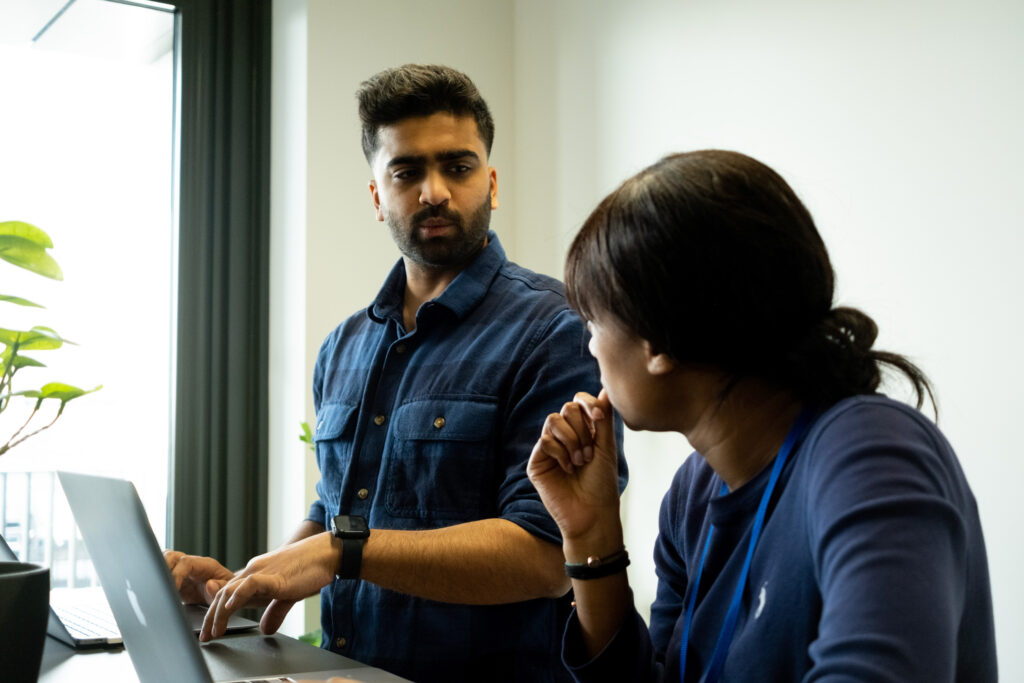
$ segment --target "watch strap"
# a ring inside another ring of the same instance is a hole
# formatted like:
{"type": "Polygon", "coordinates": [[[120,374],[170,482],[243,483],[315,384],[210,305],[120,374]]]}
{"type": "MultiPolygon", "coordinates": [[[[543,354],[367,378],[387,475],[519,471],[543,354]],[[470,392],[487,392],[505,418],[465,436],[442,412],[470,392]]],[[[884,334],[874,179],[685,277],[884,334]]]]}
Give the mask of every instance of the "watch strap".
{"type": "Polygon", "coordinates": [[[341,538],[342,544],[342,555],[337,577],[340,579],[358,579],[360,574],[363,548],[365,542],[365,538],[341,538]]]}

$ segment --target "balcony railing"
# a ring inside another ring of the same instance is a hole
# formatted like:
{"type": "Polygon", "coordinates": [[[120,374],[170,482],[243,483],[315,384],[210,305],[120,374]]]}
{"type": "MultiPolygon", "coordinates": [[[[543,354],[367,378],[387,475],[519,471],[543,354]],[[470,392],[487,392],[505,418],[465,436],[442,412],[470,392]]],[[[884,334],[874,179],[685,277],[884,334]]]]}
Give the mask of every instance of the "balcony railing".
{"type": "Polygon", "coordinates": [[[99,585],[93,566],[62,491],[53,472],[0,472],[0,532],[21,561],[37,563],[51,568],[51,588],[73,588],[99,585]]]}

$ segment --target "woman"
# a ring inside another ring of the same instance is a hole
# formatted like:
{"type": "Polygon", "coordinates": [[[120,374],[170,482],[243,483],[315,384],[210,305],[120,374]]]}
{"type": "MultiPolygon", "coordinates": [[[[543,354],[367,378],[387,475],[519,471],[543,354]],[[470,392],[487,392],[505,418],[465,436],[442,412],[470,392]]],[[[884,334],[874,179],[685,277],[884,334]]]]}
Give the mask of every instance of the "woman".
{"type": "Polygon", "coordinates": [[[563,660],[579,680],[630,681],[995,681],[997,676],[987,560],[975,502],[952,450],[936,427],[916,410],[876,393],[885,367],[906,377],[916,393],[918,409],[932,390],[923,374],[904,357],[871,349],[878,329],[866,314],[849,308],[832,308],[834,271],[809,213],[781,177],[764,165],[737,152],[705,151],[669,156],[625,182],[598,206],[575,239],[566,262],[566,285],[571,303],[590,322],[590,349],[600,364],[604,389],[597,398],[583,393],[547,419],[527,471],[559,528],[577,605],[563,640],[563,660]],[[620,519],[611,415],[613,407],[633,429],[682,432],[696,451],[681,465],[662,503],[655,557],[659,583],[648,629],[633,607],[620,519]]]}

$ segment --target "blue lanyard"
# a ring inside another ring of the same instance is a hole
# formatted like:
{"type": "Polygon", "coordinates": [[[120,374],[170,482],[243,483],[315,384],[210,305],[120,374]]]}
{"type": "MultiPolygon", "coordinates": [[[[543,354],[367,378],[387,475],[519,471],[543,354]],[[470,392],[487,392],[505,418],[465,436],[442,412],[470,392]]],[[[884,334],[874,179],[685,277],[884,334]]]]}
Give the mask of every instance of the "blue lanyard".
{"type": "MultiPolygon", "coordinates": [[[[755,518],[744,563],[708,669],[703,679],[705,683],[717,683],[722,671],[727,653],[734,635],[741,601],[753,554],[763,526],[768,503],[786,461],[794,445],[803,435],[810,422],[811,412],[804,408],[791,428],[775,460],[768,483],[760,501],[755,518]]],[[[685,683],[686,659],[690,630],[702,573],[715,527],[711,525],[702,553],[686,612],[680,652],[680,682],[685,683]]],[[[725,495],[729,489],[724,482],[718,495],[725,495]]]]}

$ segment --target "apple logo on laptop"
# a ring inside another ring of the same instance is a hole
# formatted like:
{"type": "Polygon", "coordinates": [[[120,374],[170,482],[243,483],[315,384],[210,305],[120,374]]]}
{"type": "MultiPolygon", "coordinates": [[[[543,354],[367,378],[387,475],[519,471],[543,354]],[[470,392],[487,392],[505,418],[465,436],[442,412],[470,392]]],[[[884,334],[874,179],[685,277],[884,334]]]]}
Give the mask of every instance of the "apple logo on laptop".
{"type": "Polygon", "coordinates": [[[147,623],[139,604],[139,602],[135,593],[132,589],[130,582],[126,578],[126,583],[127,587],[126,590],[129,602],[131,605],[136,616],[143,626],[146,627],[147,623]]]}

